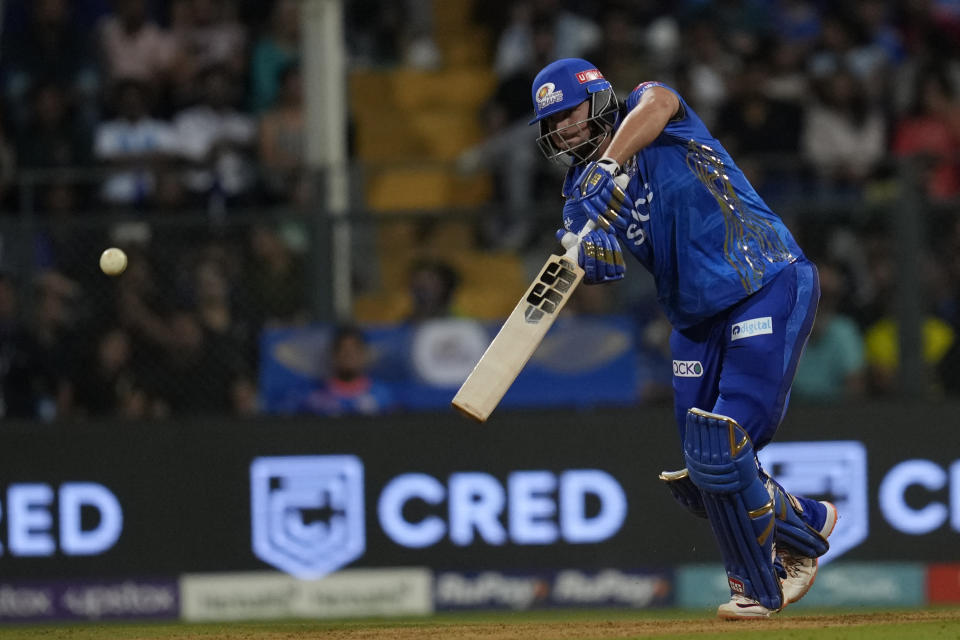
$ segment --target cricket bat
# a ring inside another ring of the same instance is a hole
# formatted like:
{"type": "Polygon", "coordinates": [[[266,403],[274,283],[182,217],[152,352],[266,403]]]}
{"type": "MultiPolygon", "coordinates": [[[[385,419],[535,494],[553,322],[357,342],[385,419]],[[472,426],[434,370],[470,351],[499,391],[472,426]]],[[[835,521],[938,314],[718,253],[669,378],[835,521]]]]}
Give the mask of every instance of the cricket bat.
{"type": "Polygon", "coordinates": [[[552,255],[520,300],[453,399],[452,405],[467,416],[481,422],[485,422],[531,357],[584,276],[577,257],[580,240],[595,227],[589,220],[579,235],[569,233],[561,240],[566,252],[562,256],[552,255]]]}

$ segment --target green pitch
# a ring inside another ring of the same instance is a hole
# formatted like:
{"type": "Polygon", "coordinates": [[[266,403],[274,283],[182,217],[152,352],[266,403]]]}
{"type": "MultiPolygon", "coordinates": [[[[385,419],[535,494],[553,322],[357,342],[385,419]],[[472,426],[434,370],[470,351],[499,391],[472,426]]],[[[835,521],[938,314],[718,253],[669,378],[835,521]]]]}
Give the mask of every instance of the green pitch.
{"type": "Polygon", "coordinates": [[[299,621],[205,624],[166,623],[126,624],[80,624],[69,626],[34,626],[0,627],[0,639],[42,640],[185,640],[189,639],[212,640],[295,640],[317,638],[335,638],[339,640],[420,639],[481,640],[596,640],[608,638],[660,638],[706,640],[760,639],[811,640],[920,640],[960,638],[960,607],[899,610],[808,610],[792,613],[788,611],[770,620],[727,622],[716,620],[709,611],[603,611],[441,614],[423,618],[334,621],[299,621]]]}

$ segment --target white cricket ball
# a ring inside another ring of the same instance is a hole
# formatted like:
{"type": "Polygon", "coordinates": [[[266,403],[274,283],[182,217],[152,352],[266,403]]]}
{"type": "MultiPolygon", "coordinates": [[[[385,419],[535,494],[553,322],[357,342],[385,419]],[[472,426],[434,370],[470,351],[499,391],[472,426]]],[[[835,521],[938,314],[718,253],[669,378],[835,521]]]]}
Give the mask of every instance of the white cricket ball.
{"type": "Polygon", "coordinates": [[[112,248],[105,249],[100,257],[100,268],[106,274],[112,276],[118,276],[127,268],[127,257],[124,251],[118,248],[112,248]]]}

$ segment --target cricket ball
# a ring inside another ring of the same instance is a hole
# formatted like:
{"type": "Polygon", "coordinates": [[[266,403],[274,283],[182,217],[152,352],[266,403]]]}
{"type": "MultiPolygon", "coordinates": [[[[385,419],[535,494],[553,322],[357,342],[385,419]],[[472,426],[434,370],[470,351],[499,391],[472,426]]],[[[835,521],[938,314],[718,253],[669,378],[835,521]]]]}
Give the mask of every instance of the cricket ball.
{"type": "Polygon", "coordinates": [[[124,251],[118,248],[112,247],[103,251],[100,257],[100,267],[103,272],[110,276],[118,276],[127,268],[127,257],[124,251]]]}

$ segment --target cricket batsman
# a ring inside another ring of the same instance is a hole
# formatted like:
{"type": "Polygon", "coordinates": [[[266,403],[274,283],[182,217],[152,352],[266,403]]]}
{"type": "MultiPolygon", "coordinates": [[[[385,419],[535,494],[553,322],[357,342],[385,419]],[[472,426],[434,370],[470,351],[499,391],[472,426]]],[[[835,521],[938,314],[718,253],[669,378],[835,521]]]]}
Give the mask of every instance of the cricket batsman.
{"type": "Polygon", "coordinates": [[[786,410],[797,363],[813,324],[819,297],[818,274],[782,221],[759,196],[728,153],[679,94],[660,82],[644,82],[635,87],[621,107],[610,83],[594,65],[584,59],[562,59],[545,66],[535,78],[532,91],[539,146],[547,158],[569,166],[562,189],[565,200],[560,238],[568,240],[589,222],[595,227],[581,238],[578,259],[588,284],[615,281],[625,277],[624,248],[645,266],[655,278],[658,300],[673,326],[671,338],[675,408],[685,468],[660,474],[677,500],[697,516],[708,518],[725,566],[732,599],[718,607],[718,616],[727,619],[764,618],[803,597],[812,585],[838,515],[834,505],[789,494],[761,468],[755,453],[772,440],[786,410]]]}

